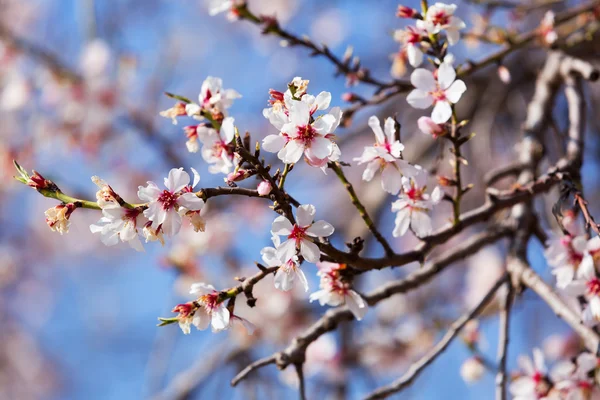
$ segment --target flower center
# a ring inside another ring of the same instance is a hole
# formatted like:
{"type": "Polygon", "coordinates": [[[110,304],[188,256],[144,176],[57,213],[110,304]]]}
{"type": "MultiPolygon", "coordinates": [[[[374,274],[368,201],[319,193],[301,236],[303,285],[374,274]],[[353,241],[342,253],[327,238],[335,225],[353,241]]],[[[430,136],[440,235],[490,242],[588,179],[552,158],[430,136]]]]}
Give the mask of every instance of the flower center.
{"type": "Polygon", "coordinates": [[[599,295],[600,293],[600,280],[596,277],[593,278],[587,282],[587,289],[589,294],[592,295],[599,295]]]}
{"type": "Polygon", "coordinates": [[[225,143],[223,141],[219,140],[213,144],[212,150],[214,156],[219,158],[222,157],[223,153],[226,153],[229,157],[231,153],[229,146],[225,143]]]}
{"type": "Polygon", "coordinates": [[[158,202],[162,203],[163,207],[163,209],[168,210],[172,208],[176,203],[177,199],[177,196],[173,193],[167,190],[164,190],[158,197],[158,202]]]}
{"type": "Polygon", "coordinates": [[[296,139],[302,141],[305,145],[309,145],[314,139],[317,133],[316,132],[312,126],[313,125],[307,124],[309,125],[299,126],[297,128],[297,135],[296,139]]]}
{"type": "Polygon", "coordinates": [[[294,225],[294,226],[291,233],[288,237],[288,239],[292,239],[296,241],[296,243],[297,243],[305,237],[305,232],[307,228],[303,228],[296,225],[294,225]]]}
{"type": "Polygon", "coordinates": [[[447,101],[446,92],[439,87],[434,91],[428,93],[434,100],[434,102],[445,101],[447,101]]]}
{"type": "Polygon", "coordinates": [[[210,106],[210,99],[212,98],[212,94],[209,88],[206,92],[205,97],[203,100],[203,102],[202,106],[205,107],[210,106]]]}
{"type": "Polygon", "coordinates": [[[122,219],[124,220],[128,220],[128,222],[132,222],[134,224],[134,228],[136,226],[137,218],[141,212],[139,209],[126,209],[125,213],[122,219]]]}
{"type": "Polygon", "coordinates": [[[418,188],[411,184],[411,188],[406,192],[406,195],[410,200],[415,201],[423,200],[424,187],[422,190],[418,188]]]}
{"type": "Polygon", "coordinates": [[[445,25],[449,24],[449,22],[450,16],[448,15],[443,11],[438,11],[437,13],[433,14],[432,18],[432,22],[436,25],[445,25]]]}
{"type": "Polygon", "coordinates": [[[213,293],[210,293],[202,296],[199,298],[199,302],[203,305],[207,313],[211,313],[216,308],[219,303],[217,302],[219,295],[218,291],[213,293]]]}

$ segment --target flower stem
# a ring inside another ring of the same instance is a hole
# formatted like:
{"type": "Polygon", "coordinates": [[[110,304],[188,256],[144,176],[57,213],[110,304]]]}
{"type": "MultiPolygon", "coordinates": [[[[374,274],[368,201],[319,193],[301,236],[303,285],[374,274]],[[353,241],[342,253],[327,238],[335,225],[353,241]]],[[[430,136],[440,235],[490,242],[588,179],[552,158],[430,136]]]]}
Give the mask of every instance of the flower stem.
{"type": "Polygon", "coordinates": [[[335,162],[330,162],[328,165],[336,174],[345,187],[351,199],[352,203],[358,211],[366,225],[375,237],[381,244],[388,256],[395,254],[393,250],[389,244],[379,231],[370,217],[366,209],[359,199],[352,185],[346,177],[339,163],[335,162]]]}

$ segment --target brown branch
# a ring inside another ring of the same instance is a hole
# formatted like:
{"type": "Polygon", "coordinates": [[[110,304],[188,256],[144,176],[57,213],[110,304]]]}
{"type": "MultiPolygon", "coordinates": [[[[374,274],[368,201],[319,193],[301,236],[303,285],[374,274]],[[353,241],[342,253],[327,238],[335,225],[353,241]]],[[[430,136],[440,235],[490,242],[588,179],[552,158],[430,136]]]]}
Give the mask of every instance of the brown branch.
{"type": "MultiPolygon", "coordinates": [[[[395,294],[404,293],[421,286],[429,281],[443,271],[446,267],[475,253],[483,247],[500,239],[511,235],[513,231],[512,226],[492,226],[486,231],[472,237],[427,263],[424,267],[412,273],[405,278],[385,285],[363,296],[369,305],[373,306],[379,302],[390,297],[395,294]]],[[[316,322],[302,334],[296,337],[286,349],[272,356],[280,370],[291,364],[303,362],[307,346],[316,340],[322,335],[337,328],[341,322],[353,320],[354,316],[346,306],[329,310],[316,322]]],[[[269,362],[265,362],[251,368],[247,367],[235,377],[231,384],[236,384],[250,372],[265,365],[273,363],[272,359],[268,358],[269,362]]]]}
{"type": "Polygon", "coordinates": [[[276,360],[276,354],[269,356],[258,360],[249,365],[241,371],[232,379],[231,384],[232,386],[236,386],[239,382],[246,378],[250,373],[264,366],[271,364],[275,364],[276,360]]]}
{"type": "Polygon", "coordinates": [[[366,400],[382,399],[387,397],[402,390],[411,384],[425,369],[428,366],[440,356],[465,325],[469,321],[474,318],[491,302],[499,288],[508,280],[508,276],[505,274],[497,281],[475,308],[458,319],[453,323],[439,342],[433,347],[421,358],[410,366],[405,374],[397,380],[390,384],[378,389],[366,396],[366,400]]]}

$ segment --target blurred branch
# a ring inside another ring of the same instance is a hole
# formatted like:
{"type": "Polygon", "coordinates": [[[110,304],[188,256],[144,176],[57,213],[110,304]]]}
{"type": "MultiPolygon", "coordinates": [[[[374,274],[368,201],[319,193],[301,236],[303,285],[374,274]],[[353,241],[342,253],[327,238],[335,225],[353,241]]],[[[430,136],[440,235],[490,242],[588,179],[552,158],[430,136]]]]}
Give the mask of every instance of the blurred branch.
{"type": "Polygon", "coordinates": [[[453,323],[439,342],[432,348],[420,359],[411,365],[408,370],[402,377],[390,384],[382,387],[376,390],[365,397],[366,400],[384,399],[395,393],[399,392],[408,386],[439,356],[443,353],[451,342],[468,322],[477,316],[491,301],[500,287],[508,280],[508,275],[504,274],[492,287],[478,304],[475,308],[458,319],[453,323]]]}
{"type": "MultiPolygon", "coordinates": [[[[457,246],[428,262],[426,266],[414,272],[403,279],[389,283],[363,296],[369,305],[373,306],[383,300],[400,293],[404,293],[417,288],[426,283],[443,271],[446,267],[475,253],[481,248],[502,238],[511,235],[513,231],[511,227],[503,226],[496,226],[489,229],[464,241],[461,245],[457,246]]],[[[293,363],[304,362],[305,354],[307,347],[325,333],[334,330],[342,322],[354,319],[353,315],[345,306],[329,310],[316,322],[302,334],[296,337],[286,349],[269,357],[262,359],[241,371],[231,382],[234,386],[251,372],[266,365],[276,363],[278,368],[282,369],[293,363]]]]}
{"type": "Polygon", "coordinates": [[[506,284],[506,292],[502,301],[499,316],[498,356],[498,369],[496,377],[496,400],[506,400],[507,362],[507,356],[510,331],[510,316],[513,293],[513,288],[509,279],[506,284]]]}

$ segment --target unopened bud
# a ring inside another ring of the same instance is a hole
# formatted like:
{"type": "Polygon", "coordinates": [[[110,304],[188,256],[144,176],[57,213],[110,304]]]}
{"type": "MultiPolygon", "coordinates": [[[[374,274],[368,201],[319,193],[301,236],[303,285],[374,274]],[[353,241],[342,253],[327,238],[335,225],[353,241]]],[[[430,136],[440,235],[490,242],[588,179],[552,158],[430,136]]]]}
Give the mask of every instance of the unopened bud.
{"type": "Polygon", "coordinates": [[[418,13],[418,11],[409,7],[401,5],[398,6],[398,7],[396,16],[400,18],[415,18],[415,17],[418,13]]]}
{"type": "Polygon", "coordinates": [[[272,186],[270,182],[265,180],[265,181],[260,182],[257,188],[258,194],[262,196],[266,196],[271,192],[272,188],[272,186]]]}

